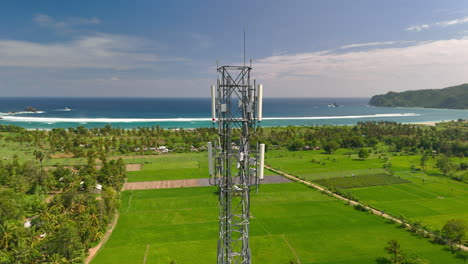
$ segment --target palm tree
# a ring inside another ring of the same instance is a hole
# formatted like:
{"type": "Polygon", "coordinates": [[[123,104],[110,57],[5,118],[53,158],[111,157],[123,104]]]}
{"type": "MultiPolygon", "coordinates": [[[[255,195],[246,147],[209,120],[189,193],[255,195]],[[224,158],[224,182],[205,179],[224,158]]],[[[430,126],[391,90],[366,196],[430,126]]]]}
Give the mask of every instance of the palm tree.
{"type": "Polygon", "coordinates": [[[392,257],[391,256],[391,261],[393,264],[397,264],[401,263],[402,259],[402,250],[400,249],[400,245],[396,240],[392,240],[388,242],[388,246],[384,248],[392,257]]]}
{"type": "Polygon", "coordinates": [[[8,249],[12,240],[14,239],[14,233],[16,232],[17,228],[17,226],[13,223],[10,221],[4,221],[6,222],[0,224],[0,248],[3,248],[8,249]]]}
{"type": "Polygon", "coordinates": [[[56,253],[48,257],[48,264],[65,264],[70,262],[67,259],[56,253]]]}
{"type": "Polygon", "coordinates": [[[41,168],[42,170],[42,164],[44,157],[45,159],[45,154],[44,152],[39,150],[35,150],[33,153],[36,159],[40,162],[41,168]]]}

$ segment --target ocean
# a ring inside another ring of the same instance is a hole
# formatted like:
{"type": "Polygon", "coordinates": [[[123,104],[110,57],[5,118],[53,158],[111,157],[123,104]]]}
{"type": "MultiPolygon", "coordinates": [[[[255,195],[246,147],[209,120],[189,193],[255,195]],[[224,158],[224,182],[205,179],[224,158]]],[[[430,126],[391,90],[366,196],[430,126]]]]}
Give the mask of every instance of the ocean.
{"type": "MultiPolygon", "coordinates": [[[[82,126],[89,128],[102,127],[109,124],[113,127],[126,128],[159,126],[163,128],[186,128],[209,127],[213,126],[210,118],[211,108],[210,98],[0,98],[0,125],[12,124],[30,129],[41,129],[64,128],[82,126]],[[23,112],[26,107],[33,107],[41,111],[35,113],[23,112]]],[[[265,98],[263,111],[265,117],[260,126],[299,126],[322,125],[351,125],[361,121],[391,121],[403,123],[412,123],[468,119],[468,110],[454,110],[444,109],[371,107],[367,105],[370,98],[265,98]],[[335,102],[339,107],[328,107],[335,102]]]]}

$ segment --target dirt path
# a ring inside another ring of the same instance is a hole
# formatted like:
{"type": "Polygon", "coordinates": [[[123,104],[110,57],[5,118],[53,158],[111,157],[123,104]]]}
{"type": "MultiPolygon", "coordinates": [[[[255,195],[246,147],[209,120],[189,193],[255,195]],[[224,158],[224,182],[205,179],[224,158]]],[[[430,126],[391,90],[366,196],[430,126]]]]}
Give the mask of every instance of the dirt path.
{"type": "Polygon", "coordinates": [[[121,158],[125,160],[126,159],[130,159],[147,158],[160,158],[166,156],[163,154],[156,154],[152,155],[140,155],[124,156],[125,155],[109,157],[109,160],[115,160],[121,158]]]}
{"type": "MultiPolygon", "coordinates": [[[[300,179],[294,176],[278,170],[271,167],[265,164],[265,168],[266,168],[272,171],[290,179],[294,181],[299,182],[323,192],[328,194],[338,199],[345,201],[354,206],[359,205],[365,208],[374,214],[393,221],[400,224],[404,224],[407,228],[411,228],[430,236],[430,237],[434,237],[434,234],[425,230],[415,227],[407,223],[403,223],[401,220],[383,212],[355,201],[351,200],[347,198],[334,193],[325,188],[313,183],[300,179]]],[[[455,247],[459,248],[464,251],[468,251],[468,247],[458,244],[454,244],[455,247]]]]}
{"type": "Polygon", "coordinates": [[[111,228],[107,230],[106,234],[105,235],[101,240],[98,245],[97,245],[94,247],[89,249],[89,254],[85,260],[84,264],[89,264],[98,252],[100,249],[106,242],[112,233],[115,227],[119,217],[119,213],[117,212],[114,217],[114,219],[111,225],[111,228]]]}
{"type": "MultiPolygon", "coordinates": [[[[126,171],[140,171],[142,167],[142,164],[126,164],[126,171]]],[[[46,166],[43,168],[47,171],[53,170],[57,168],[58,167],[52,166],[46,166]]],[[[79,170],[76,170],[74,166],[62,166],[65,168],[71,169],[72,171],[76,172],[79,170]]],[[[95,168],[99,170],[100,169],[102,168],[102,165],[96,165],[95,168]]]]}
{"type": "Polygon", "coordinates": [[[172,188],[193,187],[197,187],[199,186],[198,181],[198,179],[187,179],[185,180],[172,180],[160,181],[138,182],[126,182],[124,185],[123,190],[138,190],[155,189],[172,188]]]}
{"type": "MultiPolygon", "coordinates": [[[[171,188],[194,187],[198,187],[209,186],[211,185],[208,178],[202,178],[198,179],[193,179],[171,180],[158,181],[136,182],[126,182],[124,185],[123,190],[139,190],[156,189],[171,188]]],[[[282,176],[278,175],[266,175],[263,180],[261,184],[278,183],[282,183],[289,182],[291,181],[282,176]]]]}

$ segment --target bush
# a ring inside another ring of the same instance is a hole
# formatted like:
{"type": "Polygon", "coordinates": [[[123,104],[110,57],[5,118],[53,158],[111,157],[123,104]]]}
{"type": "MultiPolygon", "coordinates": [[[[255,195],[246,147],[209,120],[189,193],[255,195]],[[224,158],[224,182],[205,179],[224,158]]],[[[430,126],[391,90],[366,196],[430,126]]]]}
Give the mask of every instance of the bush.
{"type": "Polygon", "coordinates": [[[368,212],[370,211],[369,209],[365,207],[360,204],[356,204],[354,207],[356,210],[364,212],[368,212]]]}

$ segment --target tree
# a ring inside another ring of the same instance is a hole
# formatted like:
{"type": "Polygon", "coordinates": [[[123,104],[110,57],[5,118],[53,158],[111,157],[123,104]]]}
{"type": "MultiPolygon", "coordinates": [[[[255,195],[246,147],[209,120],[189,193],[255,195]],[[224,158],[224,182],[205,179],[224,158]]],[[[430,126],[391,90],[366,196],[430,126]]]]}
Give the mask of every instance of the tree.
{"type": "Polygon", "coordinates": [[[294,138],[290,144],[289,143],[288,149],[292,151],[296,151],[303,150],[305,145],[305,143],[303,139],[299,138],[294,138]]]}
{"type": "Polygon", "coordinates": [[[441,157],[443,158],[438,159],[436,164],[439,169],[441,170],[444,175],[445,176],[446,176],[452,171],[453,167],[453,165],[449,158],[447,156],[441,157]]]}
{"type": "Polygon", "coordinates": [[[109,218],[111,218],[115,210],[116,209],[117,209],[119,205],[118,194],[116,190],[111,187],[104,187],[101,194],[102,198],[104,202],[106,211],[109,218]]]}
{"type": "Polygon", "coordinates": [[[427,153],[424,153],[421,158],[420,160],[420,164],[423,169],[425,169],[426,165],[426,163],[429,159],[429,155],[428,157],[427,153]]]}
{"type": "Polygon", "coordinates": [[[359,158],[363,160],[367,158],[368,156],[369,158],[369,153],[366,149],[362,148],[360,150],[359,148],[358,154],[359,158]]]}
{"type": "Polygon", "coordinates": [[[337,142],[333,141],[329,141],[325,143],[323,147],[324,147],[324,149],[328,154],[332,154],[335,150],[339,148],[340,146],[337,142]]]}
{"type": "Polygon", "coordinates": [[[33,153],[36,159],[40,162],[41,167],[42,169],[42,164],[44,157],[45,159],[45,154],[44,152],[39,150],[35,150],[33,153]]]}
{"type": "Polygon", "coordinates": [[[9,189],[0,191],[0,224],[9,221],[15,221],[19,220],[21,215],[23,214],[21,202],[22,201],[21,196],[9,189]]]}
{"type": "Polygon", "coordinates": [[[82,256],[83,252],[83,246],[80,240],[77,229],[74,223],[69,222],[65,223],[60,227],[52,234],[48,237],[44,244],[47,252],[50,256],[57,254],[69,260],[77,258],[82,256]]]}
{"type": "Polygon", "coordinates": [[[401,248],[400,249],[400,245],[396,240],[392,240],[388,242],[388,246],[384,248],[391,256],[391,263],[396,264],[400,264],[403,259],[403,252],[401,248]]]}
{"type": "Polygon", "coordinates": [[[445,224],[441,230],[441,236],[448,242],[450,246],[455,243],[461,244],[463,241],[465,237],[466,231],[466,226],[463,220],[459,219],[451,219],[445,224]]]}

